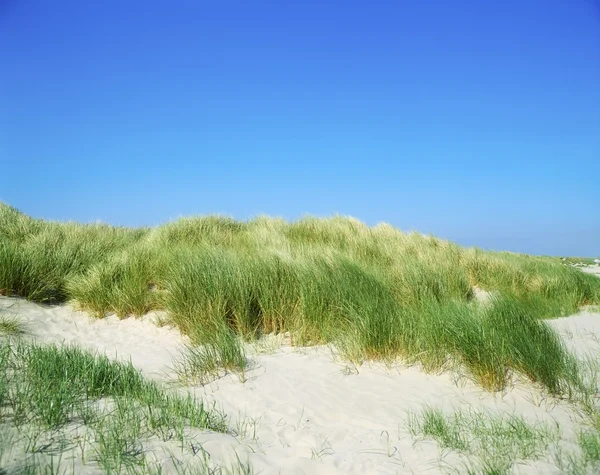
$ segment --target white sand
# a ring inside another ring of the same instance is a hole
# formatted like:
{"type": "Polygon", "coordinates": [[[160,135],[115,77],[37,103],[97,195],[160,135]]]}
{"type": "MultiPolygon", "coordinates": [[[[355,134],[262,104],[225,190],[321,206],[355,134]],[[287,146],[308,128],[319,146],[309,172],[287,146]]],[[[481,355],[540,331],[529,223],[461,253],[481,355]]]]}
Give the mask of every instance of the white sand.
{"type": "Polygon", "coordinates": [[[598,265],[594,266],[589,266],[579,268],[584,272],[589,273],[599,276],[600,276],[600,266],[596,266],[598,265]]]}
{"type": "MultiPolygon", "coordinates": [[[[204,448],[215,462],[226,463],[237,453],[242,460],[248,460],[257,474],[351,474],[440,473],[440,451],[434,442],[414,443],[406,428],[406,410],[418,411],[427,404],[447,409],[472,407],[523,415],[529,420],[558,421],[565,438],[572,438],[579,421],[569,405],[544,396],[539,389],[524,381],[518,381],[503,393],[493,394],[483,391],[466,378],[447,373],[439,375],[425,373],[415,366],[389,369],[379,365],[365,365],[355,368],[335,359],[328,348],[293,348],[283,346],[268,354],[250,354],[253,365],[242,384],[237,376],[227,376],[203,387],[188,388],[206,401],[213,402],[228,415],[230,427],[241,429],[240,437],[205,432],[202,436],[204,448]]],[[[150,378],[171,381],[174,376],[171,367],[185,340],[174,328],[158,328],[153,322],[157,315],[150,315],[142,319],[117,320],[116,316],[97,321],[66,306],[46,307],[19,299],[0,297],[0,308],[26,323],[33,338],[41,342],[72,343],[122,359],[130,360],[150,378]]],[[[569,345],[581,353],[600,350],[600,314],[584,312],[579,315],[549,322],[564,335],[569,345]]],[[[552,464],[539,460],[534,464],[516,466],[516,473],[561,473],[552,464]]],[[[452,463],[453,455],[448,455],[443,462],[452,463]]]]}

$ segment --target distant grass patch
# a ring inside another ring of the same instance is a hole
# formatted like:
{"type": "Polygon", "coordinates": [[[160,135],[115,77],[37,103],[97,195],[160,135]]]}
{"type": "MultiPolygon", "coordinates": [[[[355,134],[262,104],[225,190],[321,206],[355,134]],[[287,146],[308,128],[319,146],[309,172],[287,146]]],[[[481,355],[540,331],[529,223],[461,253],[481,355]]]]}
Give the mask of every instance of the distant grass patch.
{"type": "Polygon", "coordinates": [[[598,258],[578,257],[559,257],[557,258],[553,258],[558,260],[564,264],[573,265],[584,265],[591,266],[596,264],[595,260],[598,258]]]}
{"type": "Polygon", "coordinates": [[[201,350],[186,371],[207,375],[216,370],[211,365],[238,371],[245,365],[241,340],[253,341],[267,334],[289,334],[293,345],[334,344],[351,361],[404,359],[422,363],[427,370],[440,370],[448,360],[459,360],[484,387],[493,390],[503,388],[512,372],[520,372],[560,394],[578,381],[571,358],[552,331],[540,320],[572,314],[584,305],[600,304],[600,279],[561,263],[557,259],[463,248],[435,237],[404,233],[386,224],[371,227],[351,218],[305,218],[292,223],[265,217],[242,222],[219,216],[180,219],[155,228],[134,229],[36,220],[0,203],[0,293],[50,303],[71,300],[100,317],[112,312],[121,317],[140,315],[152,309],[167,310],[170,320],[201,350]],[[474,285],[496,296],[488,306],[478,304],[474,297],[474,285]]]}

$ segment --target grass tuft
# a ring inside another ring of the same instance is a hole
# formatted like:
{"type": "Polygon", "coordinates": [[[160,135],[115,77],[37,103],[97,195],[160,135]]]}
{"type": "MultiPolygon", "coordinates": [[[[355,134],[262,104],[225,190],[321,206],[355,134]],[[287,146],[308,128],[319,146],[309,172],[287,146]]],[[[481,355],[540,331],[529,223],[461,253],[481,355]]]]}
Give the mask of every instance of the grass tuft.
{"type": "Polygon", "coordinates": [[[243,381],[248,364],[244,348],[230,331],[219,334],[219,339],[207,342],[198,346],[188,344],[183,354],[175,363],[175,371],[183,382],[203,385],[217,379],[225,373],[229,372],[238,374],[243,381]]]}
{"type": "Polygon", "coordinates": [[[465,471],[470,473],[507,474],[516,462],[538,459],[545,455],[550,445],[555,444],[560,440],[560,432],[557,426],[538,422],[530,425],[522,416],[510,415],[497,415],[485,412],[472,410],[458,410],[450,414],[444,414],[439,408],[425,407],[420,414],[409,412],[408,427],[411,434],[416,439],[434,439],[441,449],[448,449],[460,452],[467,457],[468,461],[465,471]]]}
{"type": "MultiPolygon", "coordinates": [[[[28,467],[28,453],[65,453],[83,440],[90,446],[87,451],[82,449],[83,456],[107,473],[117,473],[123,470],[136,471],[146,465],[144,443],[149,439],[178,440],[183,444],[188,430],[195,429],[228,432],[224,416],[213,410],[207,410],[202,403],[189,396],[185,397],[170,393],[155,383],[147,380],[129,363],[123,363],[83,351],[76,347],[42,346],[32,343],[9,342],[0,346],[0,426],[17,434],[11,444],[23,450],[21,455],[12,453],[18,465],[10,464],[11,470],[38,470],[40,466],[38,462],[28,467]]],[[[0,457],[0,470],[5,462],[0,457]]]]}
{"type": "Polygon", "coordinates": [[[26,327],[16,316],[0,315],[0,335],[9,336],[21,336],[27,333],[26,327]]]}

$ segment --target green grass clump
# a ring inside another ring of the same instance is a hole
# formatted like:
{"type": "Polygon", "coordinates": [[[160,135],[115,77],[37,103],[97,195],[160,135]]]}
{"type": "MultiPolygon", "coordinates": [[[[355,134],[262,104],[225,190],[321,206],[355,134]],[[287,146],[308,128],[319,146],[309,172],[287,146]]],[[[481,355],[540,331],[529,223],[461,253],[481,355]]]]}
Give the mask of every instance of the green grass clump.
{"type": "Polygon", "coordinates": [[[431,438],[437,442],[440,448],[457,451],[467,457],[465,472],[473,473],[508,474],[515,463],[538,459],[546,455],[549,446],[560,441],[561,434],[557,426],[539,422],[531,424],[520,416],[512,415],[500,415],[474,410],[457,410],[450,414],[443,413],[440,409],[425,407],[420,414],[409,413],[408,428],[412,436],[419,440],[431,438]]]}
{"type": "Polygon", "coordinates": [[[167,310],[170,321],[204,350],[196,355],[201,367],[209,368],[208,360],[243,373],[245,362],[240,341],[258,338],[265,333],[289,333],[294,345],[333,344],[353,362],[375,359],[390,361],[398,357],[423,364],[429,370],[441,370],[449,360],[460,360],[484,388],[501,389],[513,371],[522,373],[558,394],[577,381],[571,358],[550,329],[541,320],[570,314],[587,304],[600,304],[600,280],[551,258],[485,251],[460,246],[429,236],[402,232],[386,224],[370,227],[352,218],[305,218],[292,223],[264,217],[242,222],[219,216],[181,219],[152,229],[126,229],[97,224],[58,223],[32,219],[0,203],[0,293],[51,303],[71,300],[100,317],[113,312],[119,316],[140,315],[152,309],[167,310]],[[476,302],[474,286],[494,294],[488,305],[476,302]]]}
{"type": "Polygon", "coordinates": [[[16,316],[4,315],[0,312],[0,336],[20,336],[25,334],[26,330],[25,326],[16,316]]]}
{"type": "Polygon", "coordinates": [[[458,350],[466,364],[477,375],[481,373],[484,386],[500,388],[504,386],[501,372],[505,369],[515,370],[527,376],[531,381],[543,384],[551,393],[558,394],[565,392],[579,383],[578,365],[574,357],[569,354],[558,335],[544,322],[535,319],[516,299],[500,298],[484,311],[480,321],[469,320],[471,333],[457,335],[456,339],[459,343],[458,350]],[[486,377],[492,377],[492,381],[486,382],[486,377]]]}
{"type": "Polygon", "coordinates": [[[0,425],[7,434],[12,427],[20,439],[10,443],[21,450],[21,455],[13,453],[22,465],[14,466],[13,461],[0,460],[0,469],[25,470],[31,454],[68,452],[84,438],[86,443],[79,456],[100,467],[107,473],[117,473],[126,468],[137,469],[146,465],[144,443],[152,438],[164,441],[179,440],[183,447],[187,431],[191,428],[224,432],[228,430],[223,416],[215,411],[206,409],[202,403],[189,396],[181,396],[171,393],[153,382],[146,380],[131,364],[110,360],[106,357],[91,354],[76,347],[42,346],[30,343],[10,342],[0,347],[0,425]]]}
{"type": "Polygon", "coordinates": [[[584,463],[587,465],[595,465],[596,467],[600,467],[600,431],[582,431],[579,435],[578,441],[582,452],[584,463]]]}
{"type": "Polygon", "coordinates": [[[112,254],[110,258],[98,264],[92,265],[84,275],[76,274],[70,276],[66,283],[66,289],[70,298],[81,304],[84,308],[101,317],[110,312],[114,312],[121,318],[131,315],[142,315],[155,308],[159,308],[159,293],[155,282],[161,270],[161,254],[139,245],[130,247],[127,251],[112,254]]]}
{"type": "Polygon", "coordinates": [[[97,224],[83,226],[75,223],[59,223],[25,219],[15,214],[15,210],[0,204],[0,253],[3,257],[0,267],[0,293],[15,294],[36,301],[48,303],[56,303],[64,301],[70,297],[66,288],[66,283],[70,277],[84,274],[95,264],[140,240],[147,230],[132,230],[97,224]]]}
{"type": "Polygon", "coordinates": [[[200,384],[205,384],[219,378],[223,372],[232,372],[240,374],[240,380],[244,380],[244,372],[248,365],[243,347],[236,342],[234,336],[230,334],[223,334],[221,338],[213,342],[203,344],[198,346],[194,345],[188,345],[180,359],[176,360],[175,370],[178,375],[180,380],[187,383],[200,384]]]}
{"type": "Polygon", "coordinates": [[[191,426],[223,431],[225,427],[220,419],[204,409],[202,405],[190,405],[188,400],[174,399],[155,383],[146,380],[131,364],[110,360],[105,356],[93,355],[74,346],[59,347],[55,345],[44,346],[20,343],[3,345],[1,363],[9,390],[7,412],[2,413],[4,417],[9,417],[17,423],[29,422],[29,419],[35,419],[49,429],[57,429],[73,419],[84,404],[106,398],[123,398],[136,401],[143,406],[153,407],[161,410],[177,408],[174,414],[187,420],[191,426]]]}

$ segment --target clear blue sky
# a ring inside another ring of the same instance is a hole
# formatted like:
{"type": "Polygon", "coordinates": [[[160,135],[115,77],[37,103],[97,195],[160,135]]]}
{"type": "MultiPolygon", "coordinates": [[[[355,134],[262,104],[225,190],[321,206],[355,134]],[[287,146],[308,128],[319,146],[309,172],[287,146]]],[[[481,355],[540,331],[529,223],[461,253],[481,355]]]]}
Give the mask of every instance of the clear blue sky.
{"type": "Polygon", "coordinates": [[[303,215],[352,215],[372,225],[384,220],[402,229],[431,233],[469,245],[543,254],[600,255],[600,0],[462,0],[362,2],[152,1],[0,0],[0,199],[35,217],[132,225],[157,224],[182,215],[220,213],[243,219],[262,213],[295,219],[303,215]]]}

